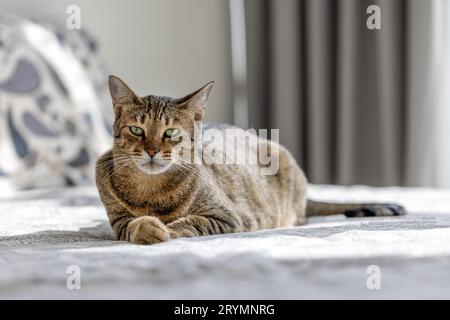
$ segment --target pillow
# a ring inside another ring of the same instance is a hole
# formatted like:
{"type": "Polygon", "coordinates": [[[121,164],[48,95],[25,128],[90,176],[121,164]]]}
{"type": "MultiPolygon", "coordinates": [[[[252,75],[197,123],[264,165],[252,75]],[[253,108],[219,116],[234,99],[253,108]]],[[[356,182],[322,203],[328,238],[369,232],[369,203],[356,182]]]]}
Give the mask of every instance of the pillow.
{"type": "Polygon", "coordinates": [[[0,174],[8,177],[18,186],[24,188],[49,187],[92,183],[94,179],[94,165],[97,158],[111,143],[110,129],[113,120],[113,116],[108,96],[106,71],[97,53],[95,42],[83,31],[72,30],[49,23],[39,23],[7,16],[0,16],[0,174]]]}

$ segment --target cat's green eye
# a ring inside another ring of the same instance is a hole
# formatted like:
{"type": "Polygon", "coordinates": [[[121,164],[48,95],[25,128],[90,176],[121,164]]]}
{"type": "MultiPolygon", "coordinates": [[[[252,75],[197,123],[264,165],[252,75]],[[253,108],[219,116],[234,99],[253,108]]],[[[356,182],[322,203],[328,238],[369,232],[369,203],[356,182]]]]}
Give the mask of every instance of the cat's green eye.
{"type": "Polygon", "coordinates": [[[164,136],[170,138],[174,136],[178,133],[178,129],[173,128],[169,128],[171,129],[167,129],[164,133],[164,136]]]}
{"type": "Polygon", "coordinates": [[[131,126],[130,128],[130,132],[131,131],[133,135],[138,136],[142,136],[144,132],[143,129],[135,126],[131,126]]]}

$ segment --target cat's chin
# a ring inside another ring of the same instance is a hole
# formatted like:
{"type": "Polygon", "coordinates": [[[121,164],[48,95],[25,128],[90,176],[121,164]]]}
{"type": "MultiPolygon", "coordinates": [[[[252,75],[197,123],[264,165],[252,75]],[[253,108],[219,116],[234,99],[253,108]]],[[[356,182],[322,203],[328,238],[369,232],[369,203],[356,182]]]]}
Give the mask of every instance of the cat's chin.
{"type": "Polygon", "coordinates": [[[169,169],[171,165],[169,164],[166,165],[154,162],[148,162],[150,163],[143,164],[139,164],[137,165],[138,169],[148,175],[157,175],[165,173],[169,169]]]}

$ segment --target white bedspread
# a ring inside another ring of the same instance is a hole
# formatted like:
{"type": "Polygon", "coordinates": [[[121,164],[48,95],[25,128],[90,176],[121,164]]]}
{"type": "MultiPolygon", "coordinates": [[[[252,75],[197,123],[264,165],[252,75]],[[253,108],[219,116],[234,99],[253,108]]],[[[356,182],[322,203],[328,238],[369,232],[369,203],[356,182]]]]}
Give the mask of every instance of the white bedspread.
{"type": "Polygon", "coordinates": [[[411,214],[398,218],[380,218],[348,219],[343,216],[313,219],[306,226],[241,234],[235,234],[176,240],[153,246],[141,246],[115,241],[104,211],[94,187],[57,190],[13,191],[5,182],[0,182],[0,298],[157,298],[210,299],[273,298],[277,299],[330,298],[450,298],[450,190],[352,187],[310,186],[310,196],[320,200],[359,201],[397,201],[406,206],[411,214]],[[67,268],[72,265],[79,266],[81,273],[81,290],[69,290],[66,286],[67,268]],[[369,290],[366,283],[369,276],[366,269],[373,264],[380,268],[381,289],[369,290]]]}

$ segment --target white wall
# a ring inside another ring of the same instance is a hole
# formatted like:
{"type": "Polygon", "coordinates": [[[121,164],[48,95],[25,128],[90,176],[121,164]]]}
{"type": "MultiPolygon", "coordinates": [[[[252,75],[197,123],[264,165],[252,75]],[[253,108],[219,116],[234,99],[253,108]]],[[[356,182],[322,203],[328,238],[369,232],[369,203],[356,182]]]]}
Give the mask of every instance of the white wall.
{"type": "Polygon", "coordinates": [[[82,26],[88,28],[100,41],[101,52],[110,68],[111,73],[118,75],[128,82],[133,89],[141,95],[152,94],[175,96],[182,96],[198,88],[210,80],[216,80],[216,86],[208,105],[207,120],[232,122],[232,89],[228,1],[222,0],[50,0],[0,0],[0,12],[41,18],[47,16],[65,21],[67,17],[66,9],[69,4],[80,5],[82,26]]]}

